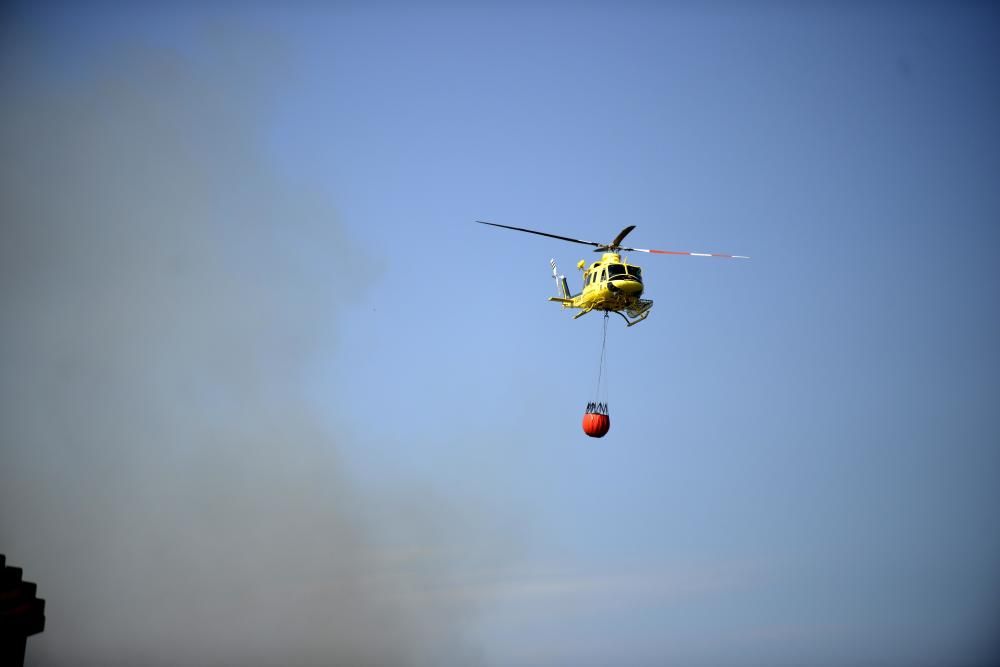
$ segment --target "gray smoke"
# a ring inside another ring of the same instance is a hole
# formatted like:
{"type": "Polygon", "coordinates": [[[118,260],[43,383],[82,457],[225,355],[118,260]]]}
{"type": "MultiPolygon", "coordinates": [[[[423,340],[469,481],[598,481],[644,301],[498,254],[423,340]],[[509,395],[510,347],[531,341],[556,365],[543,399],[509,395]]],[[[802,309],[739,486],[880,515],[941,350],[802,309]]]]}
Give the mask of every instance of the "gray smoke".
{"type": "Polygon", "coordinates": [[[47,631],[29,642],[29,664],[317,664],[348,665],[468,664],[477,658],[465,637],[469,597],[441,595],[447,571],[420,533],[437,509],[413,512],[393,524],[391,508],[419,506],[414,489],[375,498],[353,485],[337,455],[339,444],[303,400],[302,377],[318,348],[335,340],[338,315],[353,304],[343,296],[343,279],[365,263],[338,227],[335,209],[320,195],[285,184],[267,165],[264,130],[284,72],[275,47],[259,38],[225,41],[197,58],[141,47],[109,48],[103,67],[45,75],[46,50],[29,41],[0,46],[0,358],[0,548],[36,582],[48,604],[47,631]],[[400,535],[424,546],[416,550],[380,543],[384,534],[400,535]]]}

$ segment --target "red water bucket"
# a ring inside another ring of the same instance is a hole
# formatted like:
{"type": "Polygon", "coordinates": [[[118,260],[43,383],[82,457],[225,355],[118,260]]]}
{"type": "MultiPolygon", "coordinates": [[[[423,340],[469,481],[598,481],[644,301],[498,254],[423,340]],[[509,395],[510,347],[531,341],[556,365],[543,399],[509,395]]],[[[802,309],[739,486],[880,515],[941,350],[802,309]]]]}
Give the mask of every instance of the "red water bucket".
{"type": "Polygon", "coordinates": [[[610,428],[610,418],[607,412],[607,408],[605,404],[589,404],[583,417],[582,426],[585,433],[591,437],[600,438],[607,434],[610,428]]]}

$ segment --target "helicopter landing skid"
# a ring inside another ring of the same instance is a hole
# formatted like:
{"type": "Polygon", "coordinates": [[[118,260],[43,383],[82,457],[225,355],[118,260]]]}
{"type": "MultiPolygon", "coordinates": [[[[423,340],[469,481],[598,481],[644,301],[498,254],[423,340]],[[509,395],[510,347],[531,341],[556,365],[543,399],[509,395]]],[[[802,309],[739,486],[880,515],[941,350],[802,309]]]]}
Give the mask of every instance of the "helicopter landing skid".
{"type": "Polygon", "coordinates": [[[646,319],[650,313],[649,308],[638,317],[630,321],[625,315],[620,312],[617,313],[622,316],[627,323],[627,328],[635,325],[646,319]]]}
{"type": "Polygon", "coordinates": [[[618,312],[626,319],[627,325],[630,327],[644,320],[649,314],[653,305],[653,300],[638,299],[636,302],[628,306],[624,309],[625,313],[618,312]]]}

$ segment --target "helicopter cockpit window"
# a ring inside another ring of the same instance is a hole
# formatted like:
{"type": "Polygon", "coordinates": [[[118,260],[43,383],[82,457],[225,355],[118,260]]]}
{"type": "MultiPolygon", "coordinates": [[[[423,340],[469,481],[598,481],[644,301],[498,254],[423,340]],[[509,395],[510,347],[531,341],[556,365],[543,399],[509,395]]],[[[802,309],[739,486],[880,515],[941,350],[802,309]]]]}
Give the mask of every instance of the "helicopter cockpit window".
{"type": "Polygon", "coordinates": [[[641,282],[641,268],[636,266],[627,266],[626,268],[629,276],[634,277],[637,281],[641,282]]]}
{"type": "Polygon", "coordinates": [[[622,265],[610,265],[608,268],[608,274],[612,280],[618,277],[627,275],[625,267],[622,265]]]}

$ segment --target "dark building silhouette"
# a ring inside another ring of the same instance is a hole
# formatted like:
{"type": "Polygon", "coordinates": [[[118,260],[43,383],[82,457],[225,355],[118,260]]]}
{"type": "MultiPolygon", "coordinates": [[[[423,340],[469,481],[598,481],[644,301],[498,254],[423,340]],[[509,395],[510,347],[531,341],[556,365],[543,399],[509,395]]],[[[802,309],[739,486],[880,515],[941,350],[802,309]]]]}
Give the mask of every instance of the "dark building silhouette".
{"type": "Polygon", "coordinates": [[[6,566],[6,556],[0,553],[0,667],[23,666],[27,637],[42,632],[45,624],[44,600],[36,598],[36,583],[22,581],[22,568],[6,566]]]}

